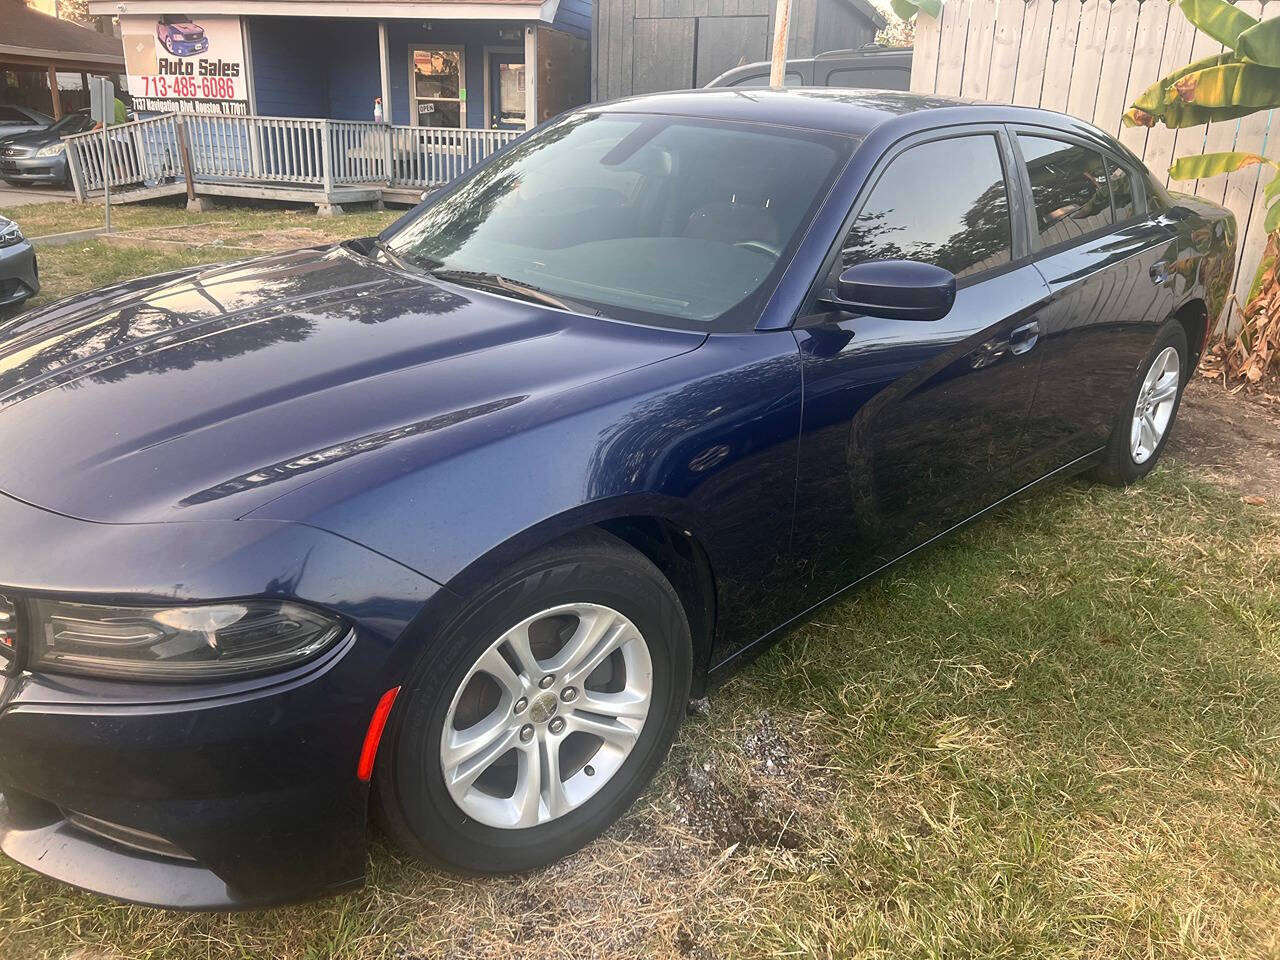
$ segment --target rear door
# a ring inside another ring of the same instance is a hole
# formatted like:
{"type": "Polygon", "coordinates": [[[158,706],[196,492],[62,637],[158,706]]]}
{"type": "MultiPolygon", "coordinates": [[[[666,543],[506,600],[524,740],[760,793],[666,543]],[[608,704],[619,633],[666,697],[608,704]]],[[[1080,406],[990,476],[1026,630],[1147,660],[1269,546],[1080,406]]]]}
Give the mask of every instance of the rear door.
{"type": "Polygon", "coordinates": [[[1105,446],[1138,364],[1147,353],[1157,328],[1173,311],[1172,271],[1175,237],[1159,218],[1148,213],[1142,178],[1128,161],[1092,140],[1041,127],[1010,127],[1011,141],[1019,157],[1018,167],[1032,199],[1030,232],[1035,264],[1051,291],[1052,301],[1042,315],[1040,385],[1029,415],[1017,469],[1029,474],[1043,474],[1105,446]]]}
{"type": "Polygon", "coordinates": [[[1009,493],[1015,482],[1008,474],[1036,385],[1038,320],[1048,289],[1028,258],[1021,195],[1012,188],[1013,156],[1001,127],[964,126],[909,139],[892,148],[869,179],[826,280],[829,287],[842,268],[871,259],[912,259],[947,267],[958,277],[957,302],[947,317],[933,322],[890,320],[817,307],[796,325],[805,383],[796,536],[797,562],[806,566],[806,599],[819,601],[1009,493]]]}

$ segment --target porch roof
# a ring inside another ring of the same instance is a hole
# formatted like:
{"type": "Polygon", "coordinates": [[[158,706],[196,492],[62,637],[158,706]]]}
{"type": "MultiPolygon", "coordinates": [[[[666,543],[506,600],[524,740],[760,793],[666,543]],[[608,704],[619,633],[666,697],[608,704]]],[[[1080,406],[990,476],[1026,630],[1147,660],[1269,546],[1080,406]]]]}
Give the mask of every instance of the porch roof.
{"type": "Polygon", "coordinates": [[[119,38],[102,34],[88,28],[29,9],[22,0],[0,0],[0,64],[47,68],[50,64],[61,70],[95,72],[123,72],[125,66],[122,43],[119,38]]]}
{"type": "Polygon", "coordinates": [[[89,11],[93,14],[116,15],[160,15],[178,13],[194,15],[281,16],[358,19],[401,19],[470,20],[481,19],[553,21],[560,0],[123,0],[90,0],[89,11]]]}

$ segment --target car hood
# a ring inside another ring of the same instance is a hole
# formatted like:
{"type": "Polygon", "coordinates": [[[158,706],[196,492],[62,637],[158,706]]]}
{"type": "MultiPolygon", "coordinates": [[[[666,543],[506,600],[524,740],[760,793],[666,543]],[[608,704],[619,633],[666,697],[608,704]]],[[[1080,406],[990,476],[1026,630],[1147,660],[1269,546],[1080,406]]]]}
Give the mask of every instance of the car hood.
{"type": "Polygon", "coordinates": [[[341,246],[306,250],[126,283],[55,304],[0,328],[0,492],[72,517],[103,522],[137,522],[238,517],[279,496],[368,456],[395,456],[397,444],[428,432],[448,431],[490,416],[512,428],[514,410],[533,410],[570,390],[696,348],[705,336],[595,319],[406,274],[341,246]]]}
{"type": "Polygon", "coordinates": [[[61,141],[61,136],[55,133],[51,134],[47,129],[39,129],[32,132],[12,134],[6,136],[0,140],[0,147],[9,146],[16,146],[36,148],[61,141]]]}

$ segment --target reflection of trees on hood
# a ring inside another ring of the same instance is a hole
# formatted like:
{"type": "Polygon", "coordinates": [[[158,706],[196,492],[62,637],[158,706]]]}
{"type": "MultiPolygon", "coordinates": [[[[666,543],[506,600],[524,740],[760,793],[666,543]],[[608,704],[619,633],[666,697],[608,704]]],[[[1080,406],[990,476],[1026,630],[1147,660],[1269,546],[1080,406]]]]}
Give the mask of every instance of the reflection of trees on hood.
{"type": "Polygon", "coordinates": [[[55,327],[24,359],[0,371],[0,396],[23,386],[27,387],[9,400],[20,399],[26,393],[62,383],[72,386],[83,377],[101,383],[118,382],[136,374],[193,369],[197,364],[232,358],[278,344],[305,342],[324,322],[340,320],[372,325],[411,314],[439,315],[456,310],[470,302],[464,297],[428,283],[373,282],[381,277],[348,270],[335,278],[333,268],[252,273],[237,266],[236,292],[252,283],[252,303],[238,310],[226,303],[235,301],[225,267],[193,276],[180,285],[155,290],[111,311],[55,327]],[[197,296],[208,310],[175,309],[164,304],[183,298],[189,306],[197,296]]]}

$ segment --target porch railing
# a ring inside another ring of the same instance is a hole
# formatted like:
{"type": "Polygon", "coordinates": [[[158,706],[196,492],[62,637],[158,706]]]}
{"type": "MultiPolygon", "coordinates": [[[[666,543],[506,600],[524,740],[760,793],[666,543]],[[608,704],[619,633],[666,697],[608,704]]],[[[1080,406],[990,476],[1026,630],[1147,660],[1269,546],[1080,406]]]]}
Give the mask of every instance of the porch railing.
{"type": "Polygon", "coordinates": [[[186,177],[184,156],[189,155],[193,181],[319,187],[328,192],[336,186],[366,185],[420,189],[444,185],[519,136],[524,131],[430,128],[325,119],[191,114],[169,114],[109,127],[105,140],[100,129],[63,138],[79,199],[101,192],[107,179],[113,189],[145,188],[186,177]],[[187,153],[183,152],[179,127],[186,129],[187,153]]]}

